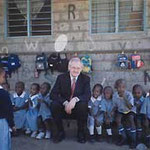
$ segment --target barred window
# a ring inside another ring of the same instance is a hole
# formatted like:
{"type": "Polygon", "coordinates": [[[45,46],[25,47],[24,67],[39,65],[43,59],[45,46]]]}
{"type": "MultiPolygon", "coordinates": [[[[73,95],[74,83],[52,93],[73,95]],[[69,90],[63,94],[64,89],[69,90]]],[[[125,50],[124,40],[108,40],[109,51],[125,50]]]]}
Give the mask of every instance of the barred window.
{"type": "Polygon", "coordinates": [[[8,37],[27,36],[40,36],[51,35],[51,0],[6,0],[7,4],[7,35],[8,37]]]}
{"type": "Polygon", "coordinates": [[[111,33],[124,32],[143,31],[144,29],[144,6],[144,0],[100,0],[91,0],[91,9],[90,7],[91,15],[91,32],[94,33],[111,33]]]}

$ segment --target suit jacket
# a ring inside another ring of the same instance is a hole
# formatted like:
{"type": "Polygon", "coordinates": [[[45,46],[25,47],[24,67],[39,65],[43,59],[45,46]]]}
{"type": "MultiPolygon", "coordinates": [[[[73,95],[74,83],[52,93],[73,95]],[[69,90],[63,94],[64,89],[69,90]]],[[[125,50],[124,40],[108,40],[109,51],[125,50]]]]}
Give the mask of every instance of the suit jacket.
{"type": "MultiPolygon", "coordinates": [[[[67,100],[69,101],[69,100],[71,96],[71,84],[70,73],[68,72],[69,73],[65,73],[58,76],[54,86],[52,90],[51,89],[51,93],[50,96],[51,100],[55,100],[60,102],[63,103],[67,100]]],[[[84,101],[87,102],[89,101],[91,96],[90,83],[90,78],[87,76],[81,73],[80,74],[77,79],[75,88],[73,97],[78,97],[80,101],[84,101]]]]}

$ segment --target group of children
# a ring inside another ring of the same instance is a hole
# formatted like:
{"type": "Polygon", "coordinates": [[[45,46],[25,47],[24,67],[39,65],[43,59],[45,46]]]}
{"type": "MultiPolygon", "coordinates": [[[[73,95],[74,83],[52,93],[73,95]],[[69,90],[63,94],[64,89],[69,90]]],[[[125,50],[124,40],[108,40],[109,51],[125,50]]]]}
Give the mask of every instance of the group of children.
{"type": "MultiPolygon", "coordinates": [[[[93,92],[92,96],[88,104],[88,116],[87,125],[89,132],[91,142],[94,142],[96,140],[101,141],[102,137],[102,127],[105,127],[108,137],[108,142],[112,142],[112,137],[114,132],[112,126],[114,121],[117,125],[119,138],[118,145],[122,145],[128,142],[131,148],[135,148],[138,143],[141,143],[141,138],[143,133],[145,133],[145,141],[147,146],[150,147],[150,127],[149,129],[150,121],[150,91],[146,96],[144,93],[141,85],[136,84],[133,87],[132,93],[126,90],[126,84],[124,79],[118,79],[115,83],[116,92],[113,92],[113,88],[110,86],[103,87],[101,84],[96,84],[93,88],[92,92],[93,92]],[[95,137],[95,128],[97,133],[95,137]]],[[[9,94],[11,102],[13,107],[10,106],[9,99],[4,103],[2,100],[0,103],[0,107],[2,112],[0,115],[0,123],[1,125],[0,130],[2,135],[3,127],[7,127],[8,125],[12,128],[15,133],[20,130],[25,129],[25,133],[30,135],[35,138],[40,139],[44,138],[49,139],[51,136],[51,127],[52,115],[50,109],[51,102],[49,94],[51,87],[49,83],[45,82],[40,86],[39,84],[35,83],[32,84],[30,90],[30,94],[25,93],[25,86],[23,82],[17,82],[15,86],[15,92],[10,94],[9,94]],[[12,112],[15,118],[12,120],[13,117],[9,117],[8,115],[12,116],[12,112]],[[9,110],[6,114],[5,111],[9,107],[9,110]],[[8,106],[4,105],[7,101],[9,106],[8,106]],[[9,124],[6,126],[6,120],[9,124]]],[[[0,87],[1,96],[4,96],[5,100],[7,97],[7,93],[4,92],[9,90],[9,84],[6,84],[3,79],[4,71],[0,68],[0,87]],[[6,89],[2,91],[1,89],[6,89]]]]}
{"type": "Polygon", "coordinates": [[[113,92],[113,91],[112,87],[108,86],[106,86],[103,90],[103,86],[100,84],[96,84],[93,88],[93,93],[91,99],[88,104],[89,111],[88,118],[88,122],[87,124],[90,136],[90,142],[94,142],[96,138],[100,142],[102,138],[102,127],[105,127],[108,137],[107,136],[108,142],[111,142],[113,133],[112,123],[115,122],[117,125],[118,130],[119,140],[117,143],[118,145],[129,144],[130,148],[135,148],[137,144],[138,144],[142,142],[142,138],[143,133],[145,138],[145,143],[149,148],[150,146],[150,127],[149,129],[150,121],[150,92],[146,95],[143,90],[141,85],[136,84],[133,87],[132,93],[126,90],[126,85],[125,80],[121,79],[119,79],[115,82],[115,86],[116,92],[113,92]],[[95,132],[94,128],[95,130],[96,128],[97,133],[95,137],[95,132]]]}
{"type": "MultiPolygon", "coordinates": [[[[15,86],[15,92],[11,94],[10,95],[11,100],[13,108],[14,121],[16,129],[16,132],[13,133],[16,135],[21,132],[19,131],[25,130],[25,134],[31,134],[31,137],[39,139],[45,138],[46,139],[50,139],[51,135],[50,127],[51,123],[50,124],[52,117],[50,109],[50,104],[51,102],[49,96],[50,89],[51,87],[49,83],[45,82],[40,86],[39,84],[35,83],[32,84],[30,89],[30,93],[28,94],[25,90],[25,86],[23,82],[17,82],[15,86]]],[[[9,85],[8,83],[4,83],[2,86],[8,91],[9,91],[9,85]]]]}

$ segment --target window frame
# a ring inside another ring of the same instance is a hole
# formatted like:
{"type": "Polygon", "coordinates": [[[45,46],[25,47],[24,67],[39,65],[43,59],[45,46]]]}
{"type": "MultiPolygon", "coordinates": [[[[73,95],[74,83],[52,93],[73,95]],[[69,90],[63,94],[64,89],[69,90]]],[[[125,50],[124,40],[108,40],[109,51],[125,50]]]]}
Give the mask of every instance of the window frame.
{"type": "Polygon", "coordinates": [[[31,38],[36,37],[51,37],[53,34],[53,12],[52,14],[53,10],[52,0],[51,1],[51,34],[49,35],[33,35],[32,37],[31,32],[30,28],[31,29],[32,28],[30,22],[30,1],[32,0],[27,0],[27,36],[9,36],[8,33],[8,16],[7,18],[8,14],[8,10],[7,12],[8,8],[8,0],[3,0],[4,8],[3,6],[4,10],[4,35],[5,39],[8,38],[26,38],[26,37],[28,38],[33,37],[31,38]]]}
{"type": "Polygon", "coordinates": [[[119,1],[120,0],[114,0],[116,1],[115,6],[117,9],[115,9],[115,32],[103,32],[93,33],[92,30],[92,0],[89,0],[89,28],[90,28],[89,30],[90,34],[94,35],[105,34],[125,34],[132,33],[136,33],[140,32],[138,33],[145,32],[147,29],[147,6],[146,8],[147,4],[147,0],[143,0],[144,3],[143,8],[143,30],[141,31],[123,31],[125,32],[119,31],[119,1]]]}

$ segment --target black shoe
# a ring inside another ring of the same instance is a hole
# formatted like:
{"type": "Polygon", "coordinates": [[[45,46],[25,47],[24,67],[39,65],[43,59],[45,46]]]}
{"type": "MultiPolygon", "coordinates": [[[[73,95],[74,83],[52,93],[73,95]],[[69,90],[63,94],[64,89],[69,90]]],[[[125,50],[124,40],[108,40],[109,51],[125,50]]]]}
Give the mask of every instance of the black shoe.
{"type": "Polygon", "coordinates": [[[108,135],[107,138],[107,142],[111,144],[112,142],[112,135],[108,135]]]}
{"type": "Polygon", "coordinates": [[[63,132],[59,132],[55,138],[53,140],[54,143],[58,143],[64,140],[62,139],[65,139],[65,133],[63,132]]]}
{"type": "Polygon", "coordinates": [[[84,134],[82,133],[78,133],[77,140],[79,143],[86,143],[86,139],[84,134]]]}
{"type": "Polygon", "coordinates": [[[122,137],[121,141],[119,138],[119,141],[115,144],[119,146],[126,145],[127,144],[126,139],[123,139],[122,137]]]}
{"type": "Polygon", "coordinates": [[[102,142],[102,135],[97,135],[96,138],[97,143],[98,142],[102,142]]]}
{"type": "Polygon", "coordinates": [[[95,136],[94,135],[90,135],[89,140],[90,143],[94,143],[95,141],[95,136]]]}

